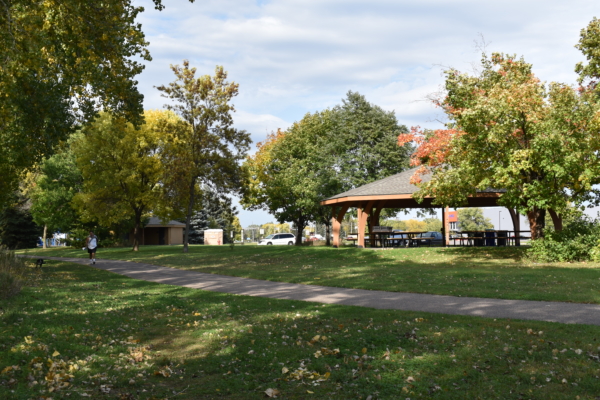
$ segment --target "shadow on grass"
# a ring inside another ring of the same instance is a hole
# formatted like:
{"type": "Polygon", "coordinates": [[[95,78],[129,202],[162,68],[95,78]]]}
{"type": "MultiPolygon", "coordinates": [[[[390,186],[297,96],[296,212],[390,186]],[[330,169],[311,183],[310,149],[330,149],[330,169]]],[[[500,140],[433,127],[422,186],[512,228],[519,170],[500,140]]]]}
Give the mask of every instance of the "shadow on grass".
{"type": "Polygon", "coordinates": [[[349,307],[221,294],[139,281],[84,266],[50,261],[40,286],[26,289],[23,294],[2,305],[0,345],[0,398],[26,399],[34,395],[47,396],[51,387],[53,399],[66,398],[73,393],[86,394],[94,398],[223,398],[240,399],[265,398],[267,389],[277,389],[282,398],[394,398],[403,397],[452,399],[487,398],[592,398],[598,386],[598,365],[590,355],[597,354],[599,328],[528,321],[524,322],[349,307]]]}

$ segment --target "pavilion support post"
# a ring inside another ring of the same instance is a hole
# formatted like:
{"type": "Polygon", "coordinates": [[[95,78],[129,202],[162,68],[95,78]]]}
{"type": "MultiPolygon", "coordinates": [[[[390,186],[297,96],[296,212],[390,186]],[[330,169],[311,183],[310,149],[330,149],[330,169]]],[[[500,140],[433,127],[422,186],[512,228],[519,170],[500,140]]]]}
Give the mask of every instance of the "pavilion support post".
{"type": "Polygon", "coordinates": [[[373,233],[374,229],[372,228],[375,226],[379,226],[379,216],[381,211],[381,207],[378,205],[377,207],[373,207],[373,211],[370,216],[368,220],[368,228],[370,245],[371,247],[375,247],[376,246],[376,242],[375,237],[373,233]]]}
{"type": "Polygon", "coordinates": [[[361,248],[365,248],[365,230],[367,223],[368,218],[371,213],[374,201],[369,201],[364,209],[358,207],[358,230],[357,247],[361,248]]]}
{"type": "Polygon", "coordinates": [[[362,218],[364,213],[360,205],[357,209],[357,242],[357,247],[360,248],[364,248],[364,234],[366,218],[362,218]]]}
{"type": "Polygon", "coordinates": [[[341,228],[341,224],[346,213],[349,207],[350,206],[344,206],[340,208],[339,212],[335,213],[335,208],[332,213],[333,215],[332,221],[333,231],[333,248],[337,248],[341,247],[341,239],[340,234],[341,228]]]}
{"type": "Polygon", "coordinates": [[[515,235],[515,246],[520,246],[520,220],[519,215],[516,211],[515,209],[509,208],[508,209],[509,213],[511,217],[513,224],[513,228],[515,235]]]}
{"type": "Polygon", "coordinates": [[[449,225],[447,217],[447,213],[449,212],[449,207],[445,206],[447,207],[442,207],[442,234],[444,238],[443,245],[443,247],[447,247],[449,243],[449,225]]]}

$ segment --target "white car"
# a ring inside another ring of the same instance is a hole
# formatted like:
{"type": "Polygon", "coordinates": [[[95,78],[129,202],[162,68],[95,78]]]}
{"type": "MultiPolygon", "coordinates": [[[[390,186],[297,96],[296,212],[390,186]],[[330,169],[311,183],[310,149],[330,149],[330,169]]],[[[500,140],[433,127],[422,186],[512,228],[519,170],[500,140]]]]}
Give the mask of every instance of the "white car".
{"type": "Polygon", "coordinates": [[[273,234],[269,235],[265,238],[260,240],[258,244],[261,245],[295,245],[295,235],[288,233],[279,233],[277,234],[273,234]]]}

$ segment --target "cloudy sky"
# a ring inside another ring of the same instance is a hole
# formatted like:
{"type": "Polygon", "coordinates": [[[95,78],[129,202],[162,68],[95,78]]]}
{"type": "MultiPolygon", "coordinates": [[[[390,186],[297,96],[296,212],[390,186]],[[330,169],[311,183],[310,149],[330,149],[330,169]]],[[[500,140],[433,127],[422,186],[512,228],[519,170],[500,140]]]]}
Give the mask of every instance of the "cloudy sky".
{"type": "MultiPolygon", "coordinates": [[[[580,32],[599,13],[597,3],[587,0],[555,1],[522,0],[518,1],[426,0],[417,1],[389,0],[354,1],[350,0],[197,0],[192,5],[186,0],[162,0],[166,7],[162,12],[155,11],[151,0],[135,0],[135,4],[144,6],[146,10],[138,19],[143,26],[153,59],[139,77],[139,87],[145,98],[145,108],[162,108],[166,101],[154,87],[175,80],[168,66],[188,59],[200,74],[212,74],[216,65],[224,65],[231,80],[240,84],[240,93],[234,102],[237,110],[235,117],[237,127],[251,132],[254,143],[263,140],[267,133],[278,128],[285,128],[305,114],[339,104],[349,90],[361,92],[371,102],[394,112],[401,124],[431,128],[441,127],[444,118],[425,98],[439,91],[443,82],[442,70],[448,67],[471,72],[480,59],[482,43],[488,53],[497,51],[522,56],[533,65],[535,74],[544,81],[575,83],[574,65],[584,58],[574,46],[578,41],[580,32]]],[[[243,226],[272,221],[273,217],[263,212],[242,211],[239,216],[243,226]]]]}

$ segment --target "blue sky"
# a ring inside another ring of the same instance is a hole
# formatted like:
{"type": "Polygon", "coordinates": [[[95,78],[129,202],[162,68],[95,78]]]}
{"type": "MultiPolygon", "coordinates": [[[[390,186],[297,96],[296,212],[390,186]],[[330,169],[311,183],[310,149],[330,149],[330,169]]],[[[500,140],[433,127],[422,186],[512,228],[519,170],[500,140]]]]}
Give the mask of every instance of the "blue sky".
{"type": "MultiPolygon", "coordinates": [[[[584,59],[575,47],[581,31],[600,10],[594,1],[515,1],[427,0],[421,1],[283,0],[279,1],[199,0],[192,4],[185,0],[162,0],[166,7],[162,12],[155,11],[151,0],[138,0],[134,2],[147,10],[138,18],[146,35],[153,60],[138,78],[140,91],[145,95],[145,108],[161,108],[166,102],[154,87],[174,80],[169,64],[179,64],[186,58],[202,74],[212,74],[216,65],[224,65],[231,80],[240,84],[240,95],[234,100],[236,126],[250,132],[255,143],[264,139],[267,133],[278,128],[286,128],[305,114],[339,104],[348,90],[357,91],[366,96],[369,101],[395,113],[401,125],[440,128],[444,117],[427,100],[428,96],[441,90],[443,68],[452,67],[467,72],[475,69],[482,53],[476,44],[485,42],[487,53],[498,51],[522,56],[533,65],[534,71],[541,80],[575,83],[574,65],[584,59]]],[[[268,213],[240,211],[242,226],[275,220],[268,213]]]]}

